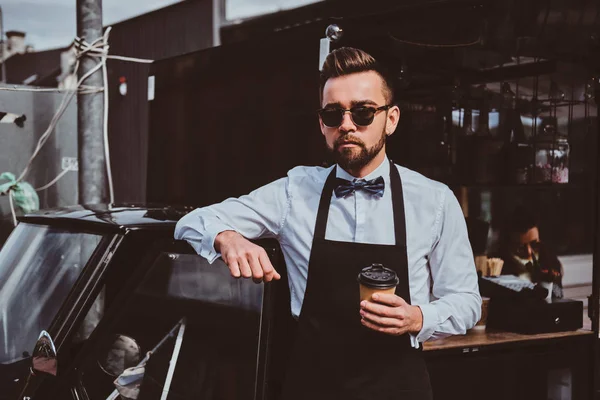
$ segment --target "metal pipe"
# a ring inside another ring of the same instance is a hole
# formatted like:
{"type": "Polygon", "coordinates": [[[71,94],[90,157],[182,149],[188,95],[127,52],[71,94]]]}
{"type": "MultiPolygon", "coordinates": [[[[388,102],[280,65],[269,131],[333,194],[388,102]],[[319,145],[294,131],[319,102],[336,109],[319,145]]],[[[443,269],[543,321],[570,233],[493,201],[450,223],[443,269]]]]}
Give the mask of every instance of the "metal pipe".
{"type": "MultiPolygon", "coordinates": [[[[600,331],[599,321],[600,295],[600,138],[595,134],[596,146],[596,152],[594,174],[594,236],[593,263],[592,289],[591,302],[588,306],[591,312],[592,326],[596,339],[600,331]]],[[[598,76],[594,77],[594,92],[598,113],[597,115],[600,116],[600,84],[598,76]]],[[[596,134],[600,132],[600,123],[598,126],[596,134]]]]}
{"type": "Polygon", "coordinates": [[[2,83],[6,83],[6,69],[5,60],[4,56],[6,51],[6,43],[4,35],[4,31],[3,12],[1,6],[0,7],[0,38],[1,52],[0,56],[1,66],[1,75],[2,73],[1,81],[2,83]]]}
{"type": "MultiPolygon", "coordinates": [[[[592,345],[591,359],[592,369],[590,373],[591,389],[590,395],[595,396],[598,386],[598,380],[595,378],[598,372],[599,364],[598,358],[599,354],[599,344],[598,340],[600,329],[600,317],[599,313],[600,307],[600,201],[600,138],[592,132],[590,132],[595,139],[596,151],[596,157],[594,157],[593,189],[594,197],[594,206],[592,211],[594,220],[594,235],[592,289],[592,294],[588,298],[588,316],[590,317],[594,334],[592,345]]],[[[597,118],[600,117],[600,78],[596,75],[593,83],[594,87],[592,88],[597,109],[597,118]]],[[[590,128],[589,114],[586,111],[586,117],[588,132],[590,128]]],[[[600,133],[600,124],[597,124],[596,133],[600,133]]]]}
{"type": "MultiPolygon", "coordinates": [[[[78,136],[79,188],[79,204],[96,204],[105,203],[107,199],[107,176],[105,158],[103,129],[104,91],[94,93],[78,93],[78,136]]],[[[77,0],[77,35],[88,44],[103,36],[102,17],[102,0],[77,0]]],[[[80,67],[78,73],[78,79],[80,79],[101,61],[87,55],[81,58],[80,67]]],[[[95,87],[103,87],[103,76],[101,68],[88,78],[83,84],[95,87]]]]}

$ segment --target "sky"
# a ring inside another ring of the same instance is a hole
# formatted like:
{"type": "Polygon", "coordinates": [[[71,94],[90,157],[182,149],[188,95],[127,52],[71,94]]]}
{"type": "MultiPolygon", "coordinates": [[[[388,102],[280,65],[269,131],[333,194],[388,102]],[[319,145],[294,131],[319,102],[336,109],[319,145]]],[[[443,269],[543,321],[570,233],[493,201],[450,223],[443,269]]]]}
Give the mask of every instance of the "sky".
{"type": "MultiPolygon", "coordinates": [[[[76,0],[0,0],[0,6],[2,7],[5,31],[13,30],[24,31],[26,35],[26,43],[33,46],[36,51],[65,47],[73,41],[76,33],[76,0]]],[[[105,26],[157,9],[176,3],[182,0],[103,0],[103,21],[105,26]]],[[[318,1],[319,0],[226,0],[226,14],[228,20],[235,20],[291,8],[318,1]]]]}

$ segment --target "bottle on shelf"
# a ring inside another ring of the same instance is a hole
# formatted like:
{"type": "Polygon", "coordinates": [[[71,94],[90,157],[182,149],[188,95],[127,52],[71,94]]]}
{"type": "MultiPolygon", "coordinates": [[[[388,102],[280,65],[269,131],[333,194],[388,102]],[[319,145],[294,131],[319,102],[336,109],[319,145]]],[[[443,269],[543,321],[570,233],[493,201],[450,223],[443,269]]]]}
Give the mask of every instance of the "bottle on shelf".
{"type": "Polygon", "coordinates": [[[548,117],[543,119],[540,128],[541,132],[534,137],[535,145],[535,161],[533,177],[535,183],[569,183],[569,161],[570,147],[567,137],[558,132],[556,117],[548,117]]]}

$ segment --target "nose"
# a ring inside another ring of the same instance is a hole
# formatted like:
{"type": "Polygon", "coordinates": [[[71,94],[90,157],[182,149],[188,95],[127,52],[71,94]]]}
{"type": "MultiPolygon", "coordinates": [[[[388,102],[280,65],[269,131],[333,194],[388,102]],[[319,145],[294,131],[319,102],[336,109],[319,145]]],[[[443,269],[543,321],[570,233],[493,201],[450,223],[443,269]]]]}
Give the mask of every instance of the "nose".
{"type": "Polygon", "coordinates": [[[527,244],[526,246],[526,250],[528,258],[532,258],[533,254],[533,250],[530,244],[527,244]]]}
{"type": "Polygon", "coordinates": [[[345,111],[342,117],[342,121],[339,127],[340,131],[347,132],[352,131],[356,131],[356,126],[353,122],[351,118],[351,115],[349,111],[345,111]]]}

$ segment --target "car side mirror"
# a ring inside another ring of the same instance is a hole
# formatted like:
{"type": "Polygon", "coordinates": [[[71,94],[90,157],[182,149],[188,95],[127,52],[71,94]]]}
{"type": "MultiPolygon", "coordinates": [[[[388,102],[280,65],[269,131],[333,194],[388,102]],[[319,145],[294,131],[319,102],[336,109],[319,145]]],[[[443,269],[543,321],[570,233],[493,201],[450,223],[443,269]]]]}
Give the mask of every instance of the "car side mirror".
{"type": "Polygon", "coordinates": [[[57,354],[54,342],[48,332],[43,330],[40,335],[35,345],[32,355],[32,361],[29,373],[24,385],[21,390],[20,395],[16,398],[21,399],[30,399],[34,395],[30,392],[35,391],[35,389],[30,389],[30,386],[37,387],[31,383],[35,380],[36,375],[40,375],[47,374],[55,376],[57,375],[57,354]]]}
{"type": "Polygon", "coordinates": [[[57,354],[55,346],[51,337],[47,332],[43,330],[40,335],[33,350],[32,359],[32,371],[35,373],[43,373],[55,376],[57,375],[57,354]]]}

